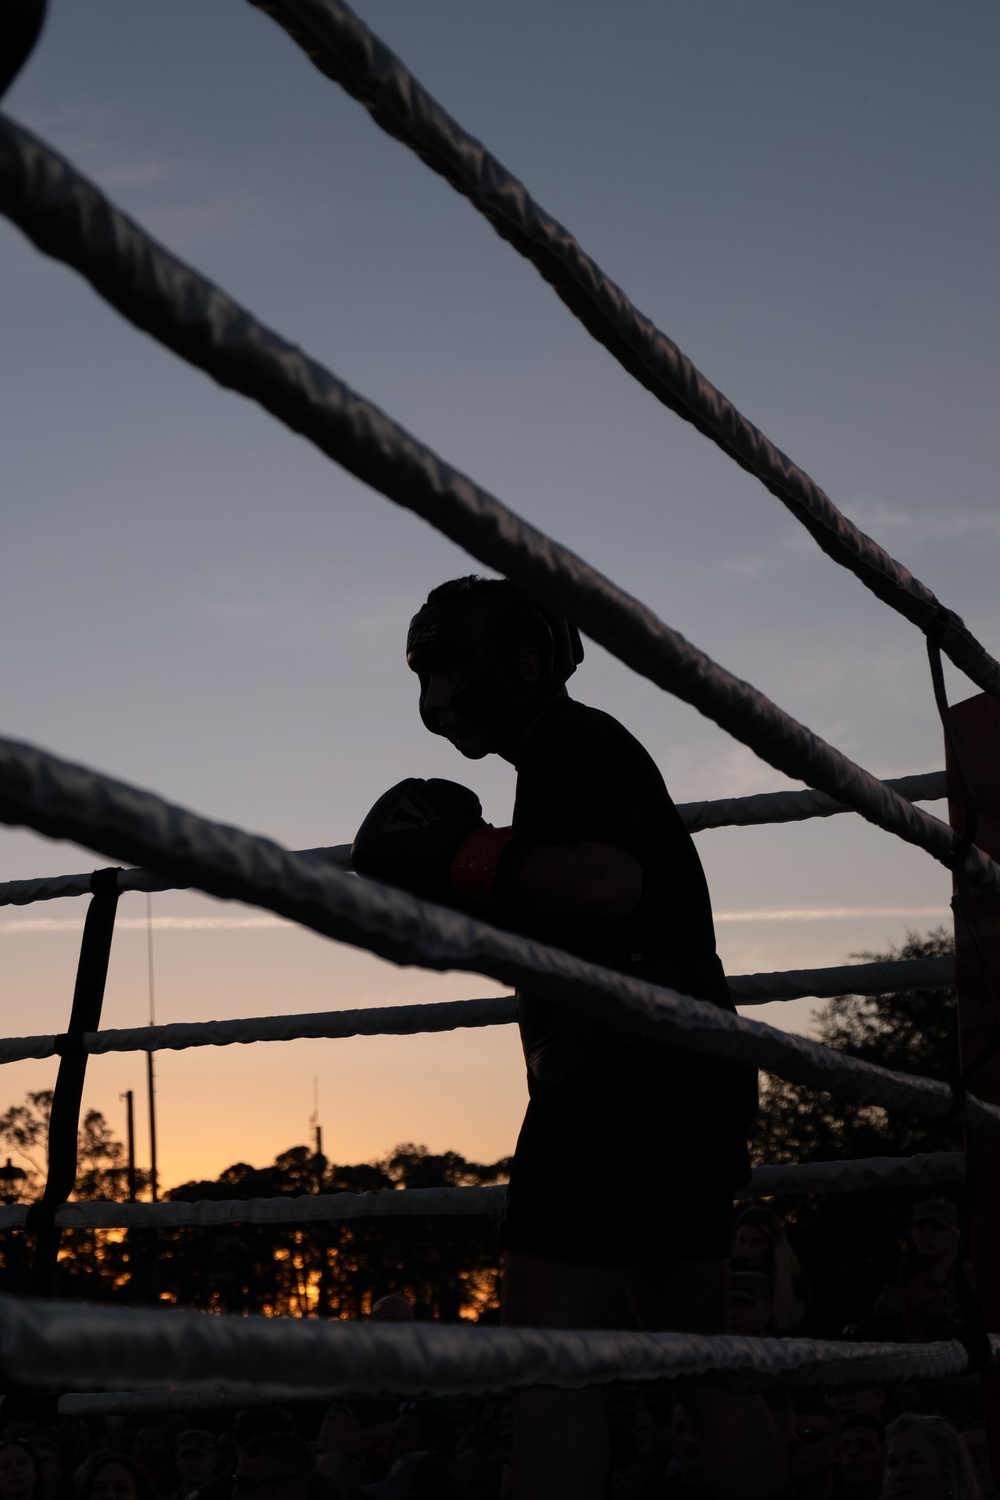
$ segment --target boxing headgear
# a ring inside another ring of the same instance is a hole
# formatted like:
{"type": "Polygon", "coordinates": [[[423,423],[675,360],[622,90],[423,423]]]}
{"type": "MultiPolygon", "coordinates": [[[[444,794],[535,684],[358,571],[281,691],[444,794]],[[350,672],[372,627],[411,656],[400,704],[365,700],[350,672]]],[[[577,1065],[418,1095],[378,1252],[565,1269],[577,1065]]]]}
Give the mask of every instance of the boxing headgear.
{"type": "Polygon", "coordinates": [[[441,732],[425,712],[427,675],[437,668],[459,668],[462,674],[451,696],[451,705],[460,718],[473,725],[509,728],[528,721],[558,692],[583,658],[583,646],[576,627],[505,580],[490,581],[473,578],[458,580],[455,592],[426,604],[411,620],[407,640],[406,661],[421,681],[420,710],[424,725],[434,733],[441,732]],[[538,678],[526,683],[520,669],[520,651],[526,644],[535,648],[541,665],[538,678]]]}

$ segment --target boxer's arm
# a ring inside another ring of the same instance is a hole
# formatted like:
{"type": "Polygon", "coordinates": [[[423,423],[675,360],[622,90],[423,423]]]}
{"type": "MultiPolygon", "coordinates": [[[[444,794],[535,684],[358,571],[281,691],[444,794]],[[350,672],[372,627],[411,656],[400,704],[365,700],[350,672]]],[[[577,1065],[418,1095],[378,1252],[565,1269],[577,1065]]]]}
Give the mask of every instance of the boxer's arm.
{"type": "Polygon", "coordinates": [[[623,919],[638,905],[642,891],[642,868],[633,854],[608,840],[591,839],[557,844],[531,838],[512,828],[495,828],[482,820],[479,799],[467,789],[447,781],[408,779],[380,797],[359,830],[351,854],[356,871],[446,902],[453,896],[519,908],[553,919],[612,921],[623,919]]]}
{"type": "Polygon", "coordinates": [[[519,865],[513,882],[516,901],[540,915],[563,919],[619,920],[629,915],[638,904],[642,893],[642,871],[638,860],[627,851],[607,843],[593,841],[567,846],[538,846],[529,851],[519,865]]]}

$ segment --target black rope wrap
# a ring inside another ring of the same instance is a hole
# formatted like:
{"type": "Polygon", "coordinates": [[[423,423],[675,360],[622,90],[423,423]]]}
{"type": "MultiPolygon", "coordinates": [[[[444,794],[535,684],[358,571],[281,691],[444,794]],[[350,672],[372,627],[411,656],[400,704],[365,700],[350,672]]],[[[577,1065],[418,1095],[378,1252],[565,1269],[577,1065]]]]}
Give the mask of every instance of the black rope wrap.
{"type": "Polygon", "coordinates": [[[76,1181],[79,1119],[88,1055],[83,1043],[84,1035],[99,1028],[118,899],[118,868],[95,871],[91,878],[92,897],[87,913],[81,945],[69,1027],[58,1048],[61,1059],[53,1095],[48,1132],[48,1171],[42,1198],[28,1209],[26,1227],[37,1232],[31,1279],[34,1295],[51,1295],[54,1289],[61,1232],[55,1217],[57,1208],[70,1197],[76,1181]]]}

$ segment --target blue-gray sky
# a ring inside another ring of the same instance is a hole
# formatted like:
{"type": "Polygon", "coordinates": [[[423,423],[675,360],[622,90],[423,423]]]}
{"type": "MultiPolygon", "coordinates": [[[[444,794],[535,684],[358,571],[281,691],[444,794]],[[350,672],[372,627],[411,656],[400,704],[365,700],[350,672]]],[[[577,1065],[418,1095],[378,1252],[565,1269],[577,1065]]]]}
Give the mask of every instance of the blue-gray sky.
{"type": "MultiPolygon", "coordinates": [[[[699,366],[836,500],[1000,651],[997,393],[997,9],[983,2],[666,0],[548,6],[385,1],[357,8],[465,127],[480,137],[699,366]]],[[[943,759],[921,636],[821,554],[774,498],[634,384],[482,219],[312,67],[270,20],[238,0],[54,0],[44,38],[5,104],[155,235],[513,507],[587,558],[726,665],[881,776],[936,769],[943,759]]],[[[508,819],[514,774],[504,765],[468,765],[421,730],[401,649],[406,620],[429,586],[470,566],[449,542],[360,485],[248,403],[220,390],[120,320],[82,282],[0,222],[4,389],[0,627],[5,731],[296,847],[348,839],[375,796],[403,775],[445,775],[474,782],[493,821],[508,819]]],[[[212,1051],[161,1059],[164,1176],[215,1171],[240,1156],[256,1161],[305,1136],[315,1075],[330,1153],[356,1160],[409,1138],[487,1158],[510,1149],[524,1095],[516,1038],[510,1033],[212,1051]]],[[[699,836],[718,912],[721,951],[732,972],[838,961],[947,916],[948,876],[925,856],[850,818],[792,828],[699,836]]],[[[157,1012],[165,1020],[490,993],[481,979],[400,971],[309,935],[256,925],[250,912],[182,894],[156,898],[157,1012]]],[[[651,748],[677,801],[771,789],[787,783],[712,725],[591,647],[573,691],[619,715],[651,748]]],[[[82,909],[65,902],[0,917],[3,1030],[12,1034],[64,1025],[82,909]]],[[[146,1013],[142,898],[127,897],[109,985],[108,1024],[137,1024],[146,1013]]],[[[0,879],[90,867],[87,853],[6,830],[0,834],[0,879]]],[[[95,1061],[87,1097],[118,1122],[120,1089],[142,1085],[134,1060],[95,1061]]],[[[50,1068],[9,1067],[2,1103],[48,1081],[50,1068]]],[[[806,1004],[768,1012],[780,1024],[807,1025],[806,1004]]],[[[975,690],[950,673],[953,698],[975,690]]]]}

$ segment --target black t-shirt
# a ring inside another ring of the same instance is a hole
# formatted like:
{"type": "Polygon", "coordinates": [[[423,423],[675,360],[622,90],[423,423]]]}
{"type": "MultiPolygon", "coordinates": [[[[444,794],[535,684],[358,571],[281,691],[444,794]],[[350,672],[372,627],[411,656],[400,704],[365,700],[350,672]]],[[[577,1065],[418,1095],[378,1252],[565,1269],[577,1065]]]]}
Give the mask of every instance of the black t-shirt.
{"type": "Polygon", "coordinates": [[[550,704],[530,733],[517,762],[517,788],[512,824],[531,838],[550,845],[572,845],[592,841],[610,844],[631,854],[642,868],[643,892],[636,910],[621,921],[564,923],[545,920],[548,940],[610,967],[635,972],[638,965],[666,965],[676,972],[678,982],[709,998],[729,999],[720,986],[710,899],[699,856],[651,756],[625,728],[604,712],[562,697],[550,704]]]}
{"type": "MultiPolygon", "coordinates": [[[[531,731],[518,757],[513,826],[540,844],[570,846],[595,840],[631,853],[642,869],[642,896],[635,910],[624,919],[572,921],[543,918],[520,909],[515,916],[517,929],[594,962],[733,1008],[716,948],[709,893],[698,854],[651,756],[622,725],[605,713],[565,697],[551,702],[531,731]]],[[[569,1004],[525,994],[519,995],[519,1014],[529,1067],[536,1078],[564,1074],[573,1056],[636,1041],[625,1032],[580,1021],[569,1004]]]]}

